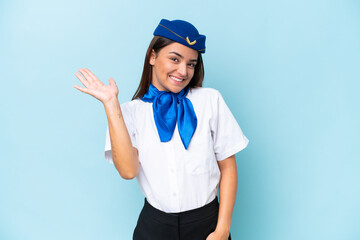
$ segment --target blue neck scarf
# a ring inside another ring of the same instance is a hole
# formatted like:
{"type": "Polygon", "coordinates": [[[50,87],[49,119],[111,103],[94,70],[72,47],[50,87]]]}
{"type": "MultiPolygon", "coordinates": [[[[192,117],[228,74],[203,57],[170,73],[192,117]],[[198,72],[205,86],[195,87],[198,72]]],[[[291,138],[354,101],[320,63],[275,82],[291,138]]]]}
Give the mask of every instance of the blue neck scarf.
{"type": "Polygon", "coordinates": [[[188,87],[182,89],[179,93],[175,93],[163,91],[159,91],[156,87],[150,84],[148,92],[141,98],[142,101],[147,102],[153,102],[153,113],[155,122],[161,142],[166,142],[170,141],[173,135],[177,121],[178,123],[178,128],[181,139],[186,150],[194,133],[197,126],[197,118],[192,104],[190,100],[186,96],[189,91],[188,87]]]}

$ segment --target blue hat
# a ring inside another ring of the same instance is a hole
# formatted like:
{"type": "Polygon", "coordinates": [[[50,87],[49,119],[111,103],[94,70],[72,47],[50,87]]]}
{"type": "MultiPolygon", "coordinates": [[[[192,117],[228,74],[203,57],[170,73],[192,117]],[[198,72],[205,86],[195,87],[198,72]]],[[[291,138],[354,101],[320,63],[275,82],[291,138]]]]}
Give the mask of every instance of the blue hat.
{"type": "Polygon", "coordinates": [[[161,36],[170,39],[200,52],[201,53],[205,53],[205,45],[206,35],[200,35],[197,29],[193,25],[188,22],[181,20],[175,20],[171,21],[164,19],[162,19],[157,27],[154,32],[154,36],[161,36]]]}

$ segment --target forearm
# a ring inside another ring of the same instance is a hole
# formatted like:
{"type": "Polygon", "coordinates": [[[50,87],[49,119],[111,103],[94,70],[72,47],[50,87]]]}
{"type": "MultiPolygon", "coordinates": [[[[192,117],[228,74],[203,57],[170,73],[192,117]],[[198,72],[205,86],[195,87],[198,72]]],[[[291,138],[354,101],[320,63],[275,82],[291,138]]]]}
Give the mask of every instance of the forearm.
{"type": "Polygon", "coordinates": [[[229,162],[220,166],[221,176],[219,193],[220,197],[220,201],[218,221],[216,231],[222,232],[228,234],[230,230],[232,215],[235,203],[237,188],[237,170],[236,165],[235,156],[233,156],[228,159],[222,161],[227,161],[229,162]]]}
{"type": "Polygon", "coordinates": [[[122,114],[121,110],[120,105],[117,98],[116,98],[104,104],[105,111],[108,119],[109,132],[110,136],[111,144],[112,156],[114,164],[119,173],[123,178],[128,179],[132,179],[137,175],[139,167],[139,163],[137,155],[135,148],[133,148],[130,137],[125,124],[122,114]]]}

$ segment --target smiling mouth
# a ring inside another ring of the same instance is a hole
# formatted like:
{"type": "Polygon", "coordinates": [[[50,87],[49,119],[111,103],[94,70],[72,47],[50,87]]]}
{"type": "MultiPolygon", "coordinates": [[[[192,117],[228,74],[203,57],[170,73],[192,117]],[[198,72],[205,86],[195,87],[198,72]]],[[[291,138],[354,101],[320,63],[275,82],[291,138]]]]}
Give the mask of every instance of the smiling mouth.
{"type": "Polygon", "coordinates": [[[178,78],[174,76],[170,75],[169,77],[174,80],[178,82],[181,82],[185,80],[182,78],[178,78]]]}

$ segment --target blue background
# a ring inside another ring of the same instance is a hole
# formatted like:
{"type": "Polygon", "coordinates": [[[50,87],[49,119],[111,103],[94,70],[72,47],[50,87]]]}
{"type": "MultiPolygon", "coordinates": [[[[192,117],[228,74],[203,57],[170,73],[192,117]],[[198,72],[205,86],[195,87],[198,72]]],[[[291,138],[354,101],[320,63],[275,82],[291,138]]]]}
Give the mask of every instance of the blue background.
{"type": "Polygon", "coordinates": [[[78,68],[88,67],[107,85],[110,77],[114,78],[119,88],[119,102],[129,101],[138,86],[146,49],[152,37],[152,33],[161,18],[189,20],[207,37],[207,48],[204,60],[206,71],[204,86],[216,88],[220,91],[250,142],[248,147],[237,155],[239,182],[237,200],[233,216],[232,231],[233,239],[256,240],[360,240],[360,140],[359,82],[360,62],[360,2],[355,0],[311,0],[199,1],[117,1],[113,0],[89,1],[2,0],[0,4],[0,144],[0,239],[12,240],[73,239],[130,239],[144,200],[136,181],[123,180],[112,165],[104,160],[105,135],[107,120],[102,104],[96,99],[73,88],[74,84],[82,85],[74,75],[78,68]]]}

